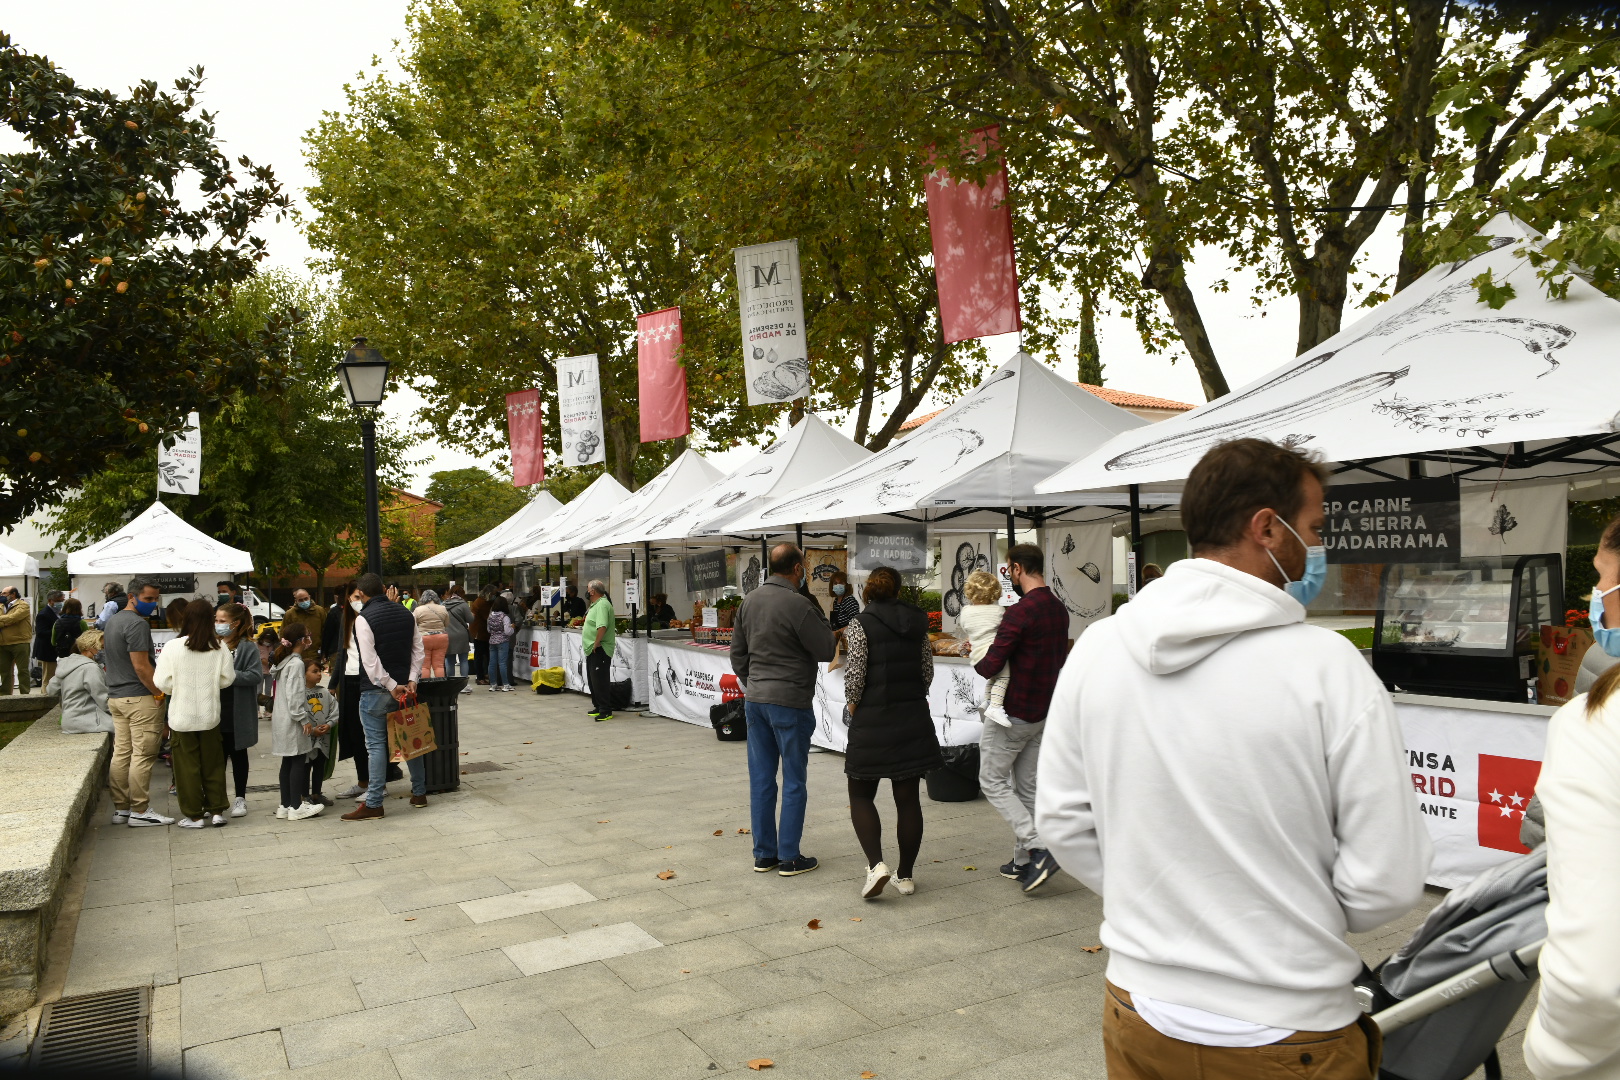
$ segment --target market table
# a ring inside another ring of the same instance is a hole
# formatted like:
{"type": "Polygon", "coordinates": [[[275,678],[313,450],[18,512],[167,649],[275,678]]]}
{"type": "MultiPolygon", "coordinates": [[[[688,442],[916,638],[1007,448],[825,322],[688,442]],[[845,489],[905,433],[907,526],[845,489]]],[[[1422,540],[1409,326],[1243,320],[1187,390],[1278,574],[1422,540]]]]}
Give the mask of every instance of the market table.
{"type": "MultiPolygon", "coordinates": [[[[513,671],[514,681],[520,684],[528,683],[532,669],[563,667],[565,688],[583,693],[589,692],[585,677],[583,643],[580,629],[568,627],[523,626],[514,638],[513,671]]],[[[647,702],[646,639],[619,633],[616,638],[610,678],[614,681],[631,681],[633,701],[647,702]]]]}
{"type": "Polygon", "coordinates": [[[1393,695],[1405,742],[1408,770],[1435,849],[1429,883],[1448,888],[1464,885],[1485,870],[1527,851],[1517,841],[1525,810],[1538,777],[1546,743],[1548,720],[1556,708],[1528,703],[1467,699],[1398,693],[1393,695]]]}
{"type": "MultiPolygon", "coordinates": [[[[728,646],[699,644],[655,637],[649,644],[650,712],[709,728],[709,709],[714,705],[743,696],[742,686],[731,668],[728,646]]],[[[929,691],[929,705],[941,746],[978,744],[982,725],[978,715],[984,699],[985,682],[964,658],[936,656],[934,676],[929,691]]],[[[848,728],[844,716],[845,701],[842,669],[830,671],[824,663],[818,669],[813,707],[817,723],[811,742],[819,747],[840,752],[846,749],[848,728]]]]}

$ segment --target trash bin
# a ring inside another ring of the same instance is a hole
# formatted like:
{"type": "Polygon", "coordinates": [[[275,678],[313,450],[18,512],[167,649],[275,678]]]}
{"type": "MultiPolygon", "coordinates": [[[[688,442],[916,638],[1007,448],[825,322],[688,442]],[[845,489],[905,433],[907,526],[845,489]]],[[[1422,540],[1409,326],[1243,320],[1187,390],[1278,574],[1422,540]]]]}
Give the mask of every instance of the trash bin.
{"type": "Polygon", "coordinates": [[[460,693],[467,683],[467,677],[457,677],[419,680],[417,693],[418,699],[429,707],[436,749],[423,757],[426,791],[431,794],[458,790],[460,777],[458,702],[460,693]]]}
{"type": "Polygon", "coordinates": [[[978,744],[956,745],[941,748],[942,764],[925,775],[925,786],[931,802],[957,802],[974,800],[980,796],[979,777],[980,754],[978,744]]]}

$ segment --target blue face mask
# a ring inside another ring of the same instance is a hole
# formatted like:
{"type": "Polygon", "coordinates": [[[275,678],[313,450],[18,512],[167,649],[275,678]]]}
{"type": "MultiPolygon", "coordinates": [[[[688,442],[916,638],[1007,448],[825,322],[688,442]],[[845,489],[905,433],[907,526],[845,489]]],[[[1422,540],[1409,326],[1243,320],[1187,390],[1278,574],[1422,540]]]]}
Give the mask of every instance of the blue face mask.
{"type": "Polygon", "coordinates": [[[1325,584],[1327,565],[1324,545],[1308,546],[1295,530],[1279,516],[1277,520],[1306,548],[1306,559],[1302,578],[1297,581],[1290,579],[1269,549],[1268,556],[1285,580],[1284,591],[1304,606],[1308,606],[1321,592],[1325,584]]]}
{"type": "Polygon", "coordinates": [[[1589,620],[1595,643],[1606,655],[1620,658],[1620,628],[1604,628],[1604,608],[1603,597],[1620,587],[1616,586],[1607,590],[1599,591],[1594,588],[1589,613],[1589,620]]]}
{"type": "Polygon", "coordinates": [[[312,606],[312,602],[308,600],[297,601],[297,607],[301,609],[307,609],[312,606]]]}
{"type": "Polygon", "coordinates": [[[842,585],[834,585],[832,588],[832,592],[836,595],[841,596],[845,594],[846,590],[846,586],[842,585]]]}
{"type": "Polygon", "coordinates": [[[159,606],[158,602],[136,601],[135,606],[136,612],[144,617],[150,617],[156,613],[159,606]]]}
{"type": "Polygon", "coordinates": [[[222,637],[229,636],[232,628],[230,623],[216,623],[214,626],[217,636],[222,637]]]}

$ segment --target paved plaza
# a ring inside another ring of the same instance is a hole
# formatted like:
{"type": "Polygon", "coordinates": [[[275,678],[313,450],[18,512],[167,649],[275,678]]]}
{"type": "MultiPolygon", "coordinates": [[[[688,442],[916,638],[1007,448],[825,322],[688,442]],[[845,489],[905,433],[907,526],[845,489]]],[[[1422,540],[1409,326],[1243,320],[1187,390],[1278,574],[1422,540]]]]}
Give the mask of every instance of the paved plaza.
{"type": "MultiPolygon", "coordinates": [[[[772,1059],[776,1079],[1103,1077],[1099,1015],[1107,953],[1097,949],[1101,900],[1064,875],[1030,899],[995,871],[1010,856],[1008,830],[985,802],[924,805],[928,828],[914,897],[857,898],[863,863],[849,823],[839,756],[812,755],[805,851],[823,860],[816,873],[791,879],[751,872],[745,748],[692,725],[624,712],[612,723],[592,723],[583,696],[490,695],[481,690],[461,698],[462,789],[413,811],[395,783],[383,821],[342,823],[343,803],[310,821],[276,821],[274,790],[249,792],[250,816],[211,831],[113,828],[99,811],[74,876],[84,884],[81,910],[64,912],[65,995],[154,983],[153,1066],[187,1078],[326,1077],[338,1079],[672,1080],[746,1071],[751,1060],[772,1059]]],[[[1388,954],[1420,920],[1420,914],[1357,941],[1369,960],[1388,954]]],[[[1502,1047],[1507,1076],[1526,1076],[1517,1048],[1523,1015],[1502,1047]]],[[[278,759],[256,755],[250,785],[271,785],[278,759]]],[[[345,763],[328,792],[353,780],[345,763]]],[[[168,770],[158,768],[153,790],[167,788],[168,770]]],[[[153,805],[173,815],[173,798],[162,795],[153,805]]]]}

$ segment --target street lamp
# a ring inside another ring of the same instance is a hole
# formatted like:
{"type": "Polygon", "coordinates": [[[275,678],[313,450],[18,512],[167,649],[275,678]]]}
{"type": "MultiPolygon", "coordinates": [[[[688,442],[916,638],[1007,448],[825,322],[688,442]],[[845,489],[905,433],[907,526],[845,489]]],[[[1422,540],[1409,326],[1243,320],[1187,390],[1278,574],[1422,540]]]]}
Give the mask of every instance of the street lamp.
{"type": "Polygon", "coordinates": [[[339,377],[348,403],[359,413],[363,436],[367,509],[367,548],[368,570],[376,574],[382,574],[380,534],[380,510],[378,490],[375,438],[375,410],[380,406],[385,395],[389,364],[376,349],[369,347],[365,337],[356,337],[353,346],[338,364],[339,377]]]}

